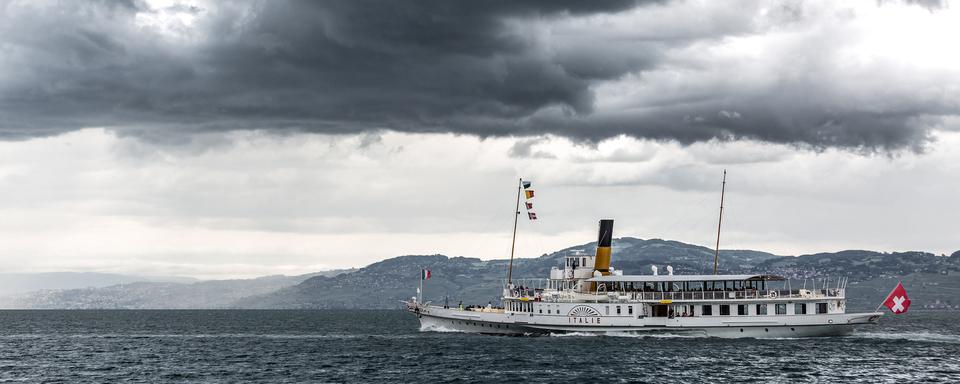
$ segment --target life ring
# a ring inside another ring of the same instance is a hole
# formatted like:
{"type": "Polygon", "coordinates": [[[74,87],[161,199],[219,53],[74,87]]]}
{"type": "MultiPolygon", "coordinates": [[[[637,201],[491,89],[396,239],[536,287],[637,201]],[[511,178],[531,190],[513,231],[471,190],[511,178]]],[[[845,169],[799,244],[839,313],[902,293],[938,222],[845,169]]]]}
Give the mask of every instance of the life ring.
{"type": "Polygon", "coordinates": [[[771,298],[776,299],[778,296],[778,292],[774,290],[770,290],[768,293],[768,297],[771,298]]]}

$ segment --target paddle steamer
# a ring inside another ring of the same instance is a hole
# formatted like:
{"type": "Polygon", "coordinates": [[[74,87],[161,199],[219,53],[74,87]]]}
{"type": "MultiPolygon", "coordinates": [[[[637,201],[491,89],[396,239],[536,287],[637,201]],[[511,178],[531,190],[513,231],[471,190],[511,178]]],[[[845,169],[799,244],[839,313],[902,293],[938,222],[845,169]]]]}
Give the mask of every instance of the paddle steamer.
{"type": "Polygon", "coordinates": [[[675,275],[670,265],[662,275],[654,265],[649,275],[626,275],[611,266],[613,220],[600,220],[596,253],[592,255],[576,254],[563,257],[563,266],[554,267],[546,279],[512,279],[512,265],[503,289],[501,305],[470,308],[433,305],[415,297],[405,303],[408,310],[418,316],[422,330],[457,331],[493,334],[608,333],[652,334],[657,333],[696,335],[719,337],[755,337],[759,338],[829,336],[849,334],[858,325],[876,323],[882,312],[846,313],[846,279],[840,278],[830,282],[820,281],[813,286],[793,287],[784,277],[770,274],[704,275],[675,275]]]}

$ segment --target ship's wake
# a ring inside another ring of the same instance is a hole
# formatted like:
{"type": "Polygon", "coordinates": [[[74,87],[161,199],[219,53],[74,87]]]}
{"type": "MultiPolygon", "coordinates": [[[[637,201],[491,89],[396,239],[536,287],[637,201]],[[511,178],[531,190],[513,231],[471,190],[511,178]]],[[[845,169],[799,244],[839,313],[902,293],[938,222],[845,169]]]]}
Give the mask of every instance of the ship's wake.
{"type": "Polygon", "coordinates": [[[549,336],[554,337],[592,337],[603,336],[597,333],[583,332],[568,332],[566,333],[550,333],[549,336]]]}
{"type": "Polygon", "coordinates": [[[703,338],[708,337],[704,334],[691,332],[692,333],[658,333],[643,331],[639,332],[623,331],[607,331],[603,332],[578,332],[556,333],[551,333],[550,336],[555,337],[601,337],[599,336],[610,337],[637,338],[665,338],[669,339],[680,338],[703,338]]]}
{"type": "Polygon", "coordinates": [[[960,345],[960,335],[954,334],[942,334],[926,332],[857,332],[846,337],[855,338],[886,340],[900,340],[920,342],[955,343],[960,345]]]}
{"type": "Polygon", "coordinates": [[[430,332],[451,333],[470,333],[463,330],[445,327],[441,325],[431,324],[429,325],[421,325],[420,330],[422,332],[430,332]]]}

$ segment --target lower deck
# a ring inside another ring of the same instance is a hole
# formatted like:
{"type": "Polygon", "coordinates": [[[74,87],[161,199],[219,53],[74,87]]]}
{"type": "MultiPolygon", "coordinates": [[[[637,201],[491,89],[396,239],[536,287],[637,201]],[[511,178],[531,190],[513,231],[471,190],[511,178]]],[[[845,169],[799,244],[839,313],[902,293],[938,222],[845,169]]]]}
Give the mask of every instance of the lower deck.
{"type": "Polygon", "coordinates": [[[662,327],[650,326],[628,327],[591,327],[559,328],[529,324],[502,324],[495,321],[464,320],[424,315],[420,317],[421,331],[462,332],[498,335],[539,335],[581,333],[617,336],[651,336],[670,335],[694,337],[751,338],[814,337],[840,336],[852,333],[856,324],[824,325],[753,325],[694,327],[662,327]]]}
{"type": "Polygon", "coordinates": [[[564,317],[588,314],[593,316],[614,317],[664,317],[668,318],[679,317],[755,316],[782,316],[834,314],[845,314],[845,300],[841,298],[817,298],[799,299],[782,299],[755,300],[745,301],[721,300],[702,302],[665,300],[646,302],[627,301],[619,302],[557,302],[509,299],[504,300],[504,311],[509,313],[564,317]]]}
{"type": "Polygon", "coordinates": [[[800,337],[841,335],[851,332],[854,325],[875,323],[882,314],[877,312],[850,314],[843,313],[795,315],[690,316],[686,317],[634,316],[607,316],[590,306],[577,307],[568,315],[545,315],[504,311],[477,311],[429,306],[415,306],[410,309],[420,317],[422,330],[455,331],[497,334],[534,334],[579,332],[600,333],[620,332],[645,334],[650,332],[725,337],[800,337]]]}

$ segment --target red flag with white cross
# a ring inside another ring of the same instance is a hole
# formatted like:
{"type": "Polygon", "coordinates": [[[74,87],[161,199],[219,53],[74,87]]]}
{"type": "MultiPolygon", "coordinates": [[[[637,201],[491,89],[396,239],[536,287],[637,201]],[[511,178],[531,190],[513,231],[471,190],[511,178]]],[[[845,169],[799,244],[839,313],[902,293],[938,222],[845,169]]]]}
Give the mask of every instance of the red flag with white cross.
{"type": "Polygon", "coordinates": [[[883,305],[890,309],[893,314],[899,314],[906,313],[911,303],[903,286],[901,281],[891,292],[884,301],[883,305]]]}

